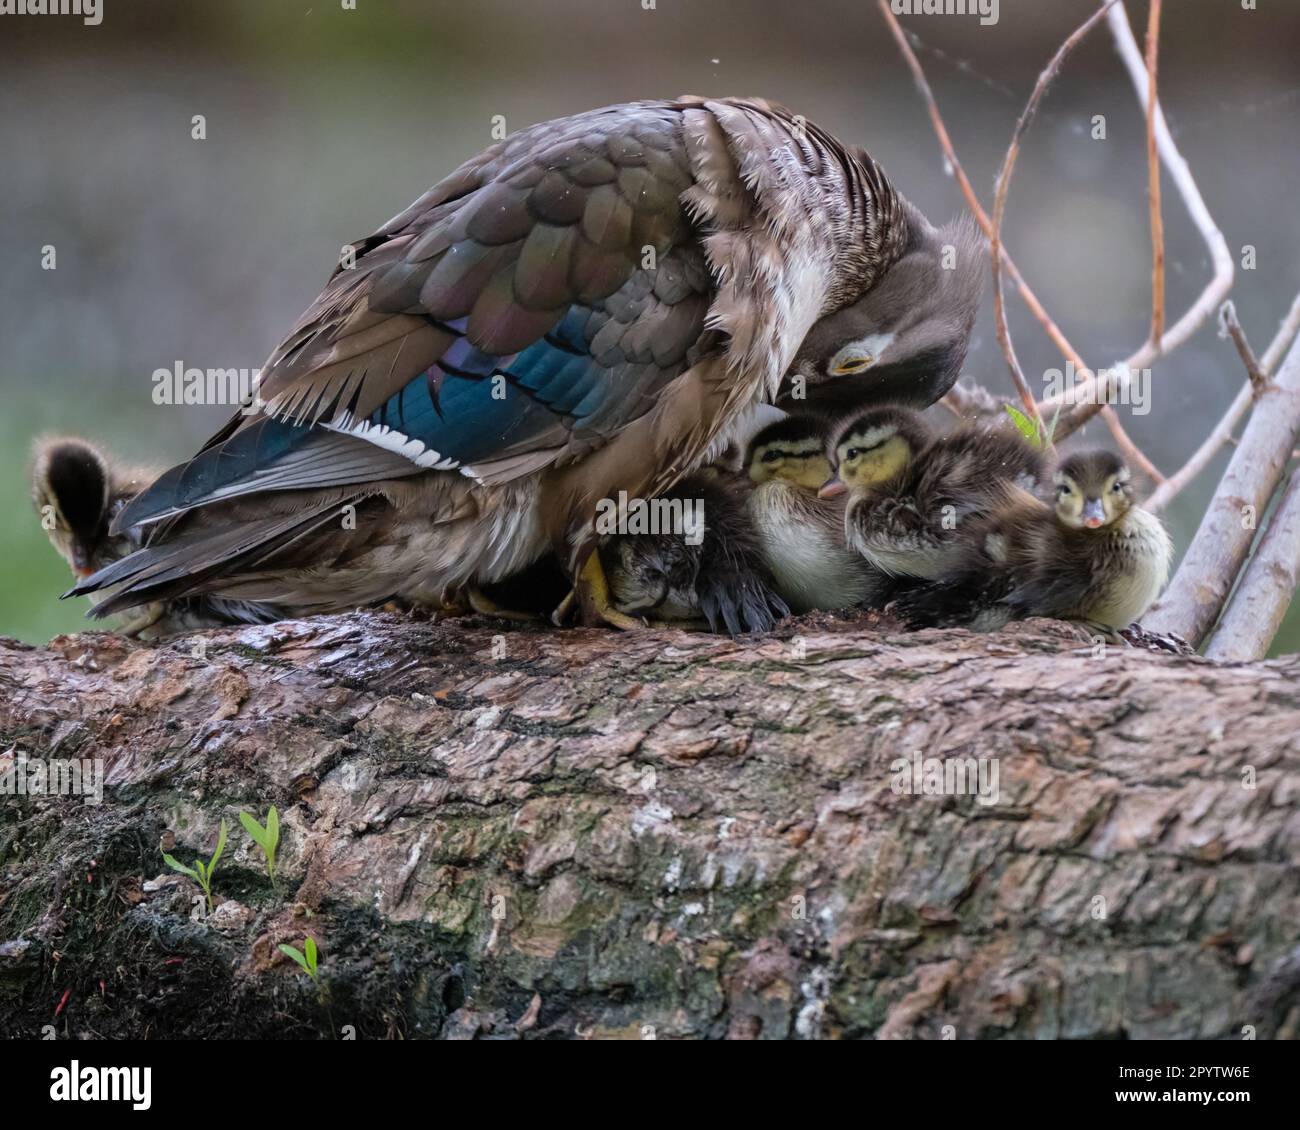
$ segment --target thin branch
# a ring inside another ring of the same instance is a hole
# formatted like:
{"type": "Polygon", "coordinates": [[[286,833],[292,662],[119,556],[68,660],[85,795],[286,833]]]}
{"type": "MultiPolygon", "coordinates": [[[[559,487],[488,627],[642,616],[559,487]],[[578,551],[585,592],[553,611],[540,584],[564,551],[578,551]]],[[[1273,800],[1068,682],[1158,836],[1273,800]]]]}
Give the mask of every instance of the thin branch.
{"type": "MultiPolygon", "coordinates": [[[[1069,398],[1082,401],[1063,413],[1056,433],[1062,437],[1075,431],[1100,411],[1110,395],[1122,390],[1132,372],[1148,368],[1158,357],[1166,355],[1186,342],[1217,309],[1230,290],[1234,276],[1233,260],[1222,233],[1212,219],[1190,170],[1169,131],[1160,103],[1153,104],[1157,146],[1162,160],[1210,254],[1215,273],[1199,297],[1176,324],[1167,330],[1159,342],[1147,342],[1124,362],[1103,376],[1081,381],[1069,398]],[[1101,395],[1100,384],[1109,385],[1101,395]]],[[[1110,9],[1108,20],[1117,48],[1145,113],[1150,113],[1148,72],[1132,32],[1123,2],[1110,9]]],[[[1053,398],[1040,404],[1040,412],[1047,412],[1061,398],[1053,398]]]]}
{"type": "Polygon", "coordinates": [[[1300,433],[1300,340],[1294,341],[1259,410],[1253,412],[1181,565],[1169,588],[1143,622],[1149,630],[1180,635],[1194,646],[1199,646],[1214,626],[1249,552],[1258,521],[1262,518],[1282,476],[1300,433]]]}
{"type": "Polygon", "coordinates": [[[1238,585],[1206,651],[1207,658],[1223,661],[1238,662],[1264,658],[1286,614],[1296,588],[1300,566],[1300,474],[1294,474],[1238,585]]]}
{"type": "Polygon", "coordinates": [[[994,287],[994,306],[997,337],[1016,388],[1031,419],[1042,429],[1042,419],[1015,352],[1006,318],[1001,265],[1001,234],[1010,183],[1019,154],[1021,141],[1033,120],[1047,88],[1059,72],[1066,57],[1104,17],[1117,0],[1108,1],[1074,31],[1057,50],[1039,77],[1029,100],[1017,123],[996,181],[995,198],[990,237],[990,246],[994,287]]]}
{"type": "MultiPolygon", "coordinates": [[[[919,61],[908,40],[907,35],[890,7],[888,0],[878,0],[879,8],[911,73],[926,106],[934,131],[963,196],[987,239],[992,235],[992,222],[975,192],[956,153],[931,88],[919,61]]],[[[1015,284],[1027,306],[1066,359],[1072,362],[1078,373],[1091,375],[1089,368],[1047,312],[1023,278],[1007,251],[1002,248],[1002,260],[1004,269],[1015,284]]]]}
{"type": "MultiPolygon", "coordinates": [[[[993,223],[975,193],[954,148],[925,73],[901,25],[886,0],[878,0],[878,6],[925,103],[934,131],[964,198],[986,237],[992,237],[993,223]]],[[[1051,317],[1025,281],[1004,246],[1001,250],[1001,263],[1030,311],[1060,352],[1072,365],[1079,379],[1090,383],[1095,375],[1051,317]]],[[[1104,410],[1104,418],[1117,443],[1129,461],[1158,483],[1163,482],[1163,477],[1125,432],[1117,414],[1108,404],[1104,410]]]]}
{"type": "Polygon", "coordinates": [[[1268,388],[1268,375],[1264,373],[1256,356],[1237,317],[1234,304],[1229,300],[1224,303],[1219,312],[1220,338],[1231,338],[1244,365],[1255,400],[1268,388]]]}
{"type": "MultiPolygon", "coordinates": [[[[1231,441],[1232,432],[1255,399],[1254,385],[1248,380],[1238,392],[1234,400],[1206,439],[1182,467],[1161,484],[1143,504],[1145,508],[1153,512],[1159,512],[1204,470],[1224,444],[1231,441]]],[[[1260,362],[1260,370],[1269,378],[1274,373],[1280,360],[1300,331],[1300,294],[1292,305],[1278,332],[1260,362]]]]}
{"type": "Polygon", "coordinates": [[[1147,121],[1148,195],[1153,253],[1152,282],[1152,317],[1150,342],[1158,345],[1163,336],[1165,316],[1165,252],[1160,187],[1160,167],[1155,128],[1155,110],[1158,105],[1157,84],[1157,64],[1161,0],[1151,0],[1146,45],[1146,67],[1148,75],[1147,121]]]}

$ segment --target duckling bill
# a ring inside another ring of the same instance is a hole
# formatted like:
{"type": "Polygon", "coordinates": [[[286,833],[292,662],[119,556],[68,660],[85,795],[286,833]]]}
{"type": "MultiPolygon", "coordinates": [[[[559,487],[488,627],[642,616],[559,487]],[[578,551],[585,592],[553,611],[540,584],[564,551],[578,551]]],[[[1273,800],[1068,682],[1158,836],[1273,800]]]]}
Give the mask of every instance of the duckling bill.
{"type": "Polygon", "coordinates": [[[1053,477],[1053,503],[1050,507],[1022,492],[1008,492],[982,524],[961,562],[935,584],[898,600],[896,611],[914,626],[963,624],[982,629],[994,628],[1010,620],[1036,616],[1082,621],[1112,638],[1147,612],[1167,581],[1173,554],[1172,543],[1160,520],[1137,505],[1130,470],[1120,457],[1109,451],[1096,450],[1071,455],[1060,462],[1053,477]]]}

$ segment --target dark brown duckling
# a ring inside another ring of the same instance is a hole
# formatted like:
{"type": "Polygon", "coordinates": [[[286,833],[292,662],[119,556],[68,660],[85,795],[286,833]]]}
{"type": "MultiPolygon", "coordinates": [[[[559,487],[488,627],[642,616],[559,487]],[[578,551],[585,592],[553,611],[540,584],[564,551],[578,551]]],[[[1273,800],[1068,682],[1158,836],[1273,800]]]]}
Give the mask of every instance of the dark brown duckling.
{"type": "Polygon", "coordinates": [[[908,594],[895,603],[896,612],[914,626],[963,624],[987,631],[1013,619],[1040,616],[1080,621],[1115,641],[1119,630],[1138,620],[1156,599],[1167,580],[1173,555],[1172,543],[1161,521],[1137,505],[1129,469],[1119,456],[1106,450],[1093,450],[1064,457],[1053,476],[1054,498],[1052,507],[1022,492],[1009,490],[980,525],[957,566],[935,584],[908,594]]]}
{"type": "MultiPolygon", "coordinates": [[[[76,437],[49,437],[38,440],[33,447],[30,475],[32,502],[52,545],[79,580],[135,551],[143,544],[137,528],[114,534],[108,530],[116,514],[157,476],[154,469],[124,467],[97,445],[76,437]]],[[[150,639],[225,624],[243,622],[267,622],[280,615],[272,608],[208,596],[155,602],[136,606],[120,617],[119,628],[122,634],[150,639]]],[[[94,604],[112,595],[111,589],[91,595],[94,604]]]]}
{"type": "Polygon", "coordinates": [[[797,613],[880,603],[887,579],[844,541],[844,499],[818,497],[818,491],[832,476],[827,450],[828,420],[814,415],[793,415],[769,425],[752,438],[745,461],[749,478],[756,484],[747,505],[759,539],[760,552],[784,601],[797,613]]]}
{"type": "Polygon", "coordinates": [[[836,475],[821,491],[823,498],[848,493],[845,521],[845,540],[877,568],[893,576],[933,579],[943,574],[957,558],[971,520],[983,515],[1009,484],[1031,489],[1043,478],[1042,456],[1010,431],[966,425],[937,437],[918,411],[899,406],[884,406],[857,416],[840,428],[831,449],[836,475]]]}
{"type": "Polygon", "coordinates": [[[683,522],[681,529],[621,533],[610,538],[600,550],[615,609],[628,616],[643,617],[655,623],[701,626],[735,635],[769,630],[791,612],[776,590],[760,552],[758,538],[745,504],[752,488],[746,481],[711,468],[691,474],[658,501],[677,502],[683,522]]]}

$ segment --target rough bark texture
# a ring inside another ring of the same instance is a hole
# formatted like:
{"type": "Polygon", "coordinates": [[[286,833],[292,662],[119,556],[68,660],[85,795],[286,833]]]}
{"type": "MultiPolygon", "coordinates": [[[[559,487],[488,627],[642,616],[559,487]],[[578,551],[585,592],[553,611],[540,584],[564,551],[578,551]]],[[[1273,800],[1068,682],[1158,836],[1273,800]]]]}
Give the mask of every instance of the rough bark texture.
{"type": "Polygon", "coordinates": [[[0,797],[0,1028],[6,1035],[205,1036],[679,1037],[939,1037],[1181,1037],[1295,1037],[1300,1024],[1300,657],[1237,667],[1135,649],[1093,654],[1069,627],[1036,621],[984,638],[956,631],[893,635],[872,619],[805,621],[782,638],[736,641],[686,633],[504,630],[480,620],[433,623],[384,613],[222,631],[154,647],[99,634],[56,638],[47,650],[0,642],[0,739],[13,756],[104,759],[105,799],[0,797]],[[997,758],[999,801],[896,794],[891,763],[913,754],[997,758]],[[181,862],[210,854],[223,815],[233,830],[213,885],[218,909],[205,923],[192,908],[195,884],[164,869],[157,844],[170,829],[181,862]],[[285,824],[274,887],[237,817],[275,804],[285,824]],[[321,945],[320,989],[276,949],[310,935],[321,945]]]}
{"type": "Polygon", "coordinates": [[[1300,474],[1293,474],[1218,624],[1206,650],[1207,657],[1222,661],[1248,661],[1266,656],[1294,597],[1300,577],[1300,474]]]}
{"type": "Polygon", "coordinates": [[[1259,397],[1216,492],[1170,585],[1143,619],[1144,626],[1160,633],[1175,633],[1198,647],[1212,631],[1254,543],[1257,523],[1262,520],[1300,437],[1300,338],[1292,345],[1274,383],[1259,397]]]}

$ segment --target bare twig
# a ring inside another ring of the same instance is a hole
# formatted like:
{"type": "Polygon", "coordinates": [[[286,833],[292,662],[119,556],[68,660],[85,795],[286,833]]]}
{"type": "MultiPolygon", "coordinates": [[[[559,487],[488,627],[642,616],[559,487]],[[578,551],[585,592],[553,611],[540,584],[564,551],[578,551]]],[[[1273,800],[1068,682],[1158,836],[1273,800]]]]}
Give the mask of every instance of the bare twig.
{"type": "MultiPolygon", "coordinates": [[[[886,0],[878,0],[878,6],[925,103],[934,131],[964,198],[987,238],[992,236],[993,223],[975,193],[954,148],[924,71],[901,25],[886,0]]],[[[1082,381],[1093,381],[1094,374],[1051,317],[1025,281],[1004,246],[1001,250],[1001,263],[1032,314],[1082,381]]],[[[1131,462],[1158,483],[1164,478],[1128,436],[1113,409],[1106,405],[1104,418],[1118,445],[1131,462]]]]}
{"type": "MultiPolygon", "coordinates": [[[[987,239],[992,233],[992,221],[980,202],[956,153],[929,83],[903,28],[890,7],[888,0],[878,0],[878,6],[925,103],[933,129],[962,194],[987,239]]],[[[1091,373],[1087,366],[1024,280],[1007,251],[1002,248],[1002,264],[1016,286],[1026,304],[1055,345],[1080,373],[1091,373]]]]}
{"type": "MultiPolygon", "coordinates": [[[[1168,329],[1158,343],[1148,342],[1118,366],[1119,377],[1095,375],[1079,383],[1072,398],[1081,401],[1062,414],[1056,434],[1062,437],[1076,430],[1099,412],[1111,394],[1122,389],[1130,372],[1146,369],[1160,356],[1166,355],[1186,342],[1217,309],[1233,285],[1234,265],[1227,243],[1208,210],[1188,166],[1177,147],[1157,101],[1154,106],[1154,123],[1158,150],[1162,160],[1210,254],[1215,273],[1199,297],[1174,326],[1168,329]],[[1103,382],[1117,384],[1118,388],[1098,389],[1103,382]]],[[[1149,112],[1150,80],[1141,53],[1135,41],[1123,2],[1110,9],[1107,18],[1121,58],[1145,112],[1149,112]]],[[[1048,411],[1059,397],[1040,404],[1040,412],[1048,411]]]]}
{"type": "Polygon", "coordinates": [[[1161,0],[1151,0],[1146,45],[1146,67],[1148,75],[1147,120],[1148,195],[1153,253],[1152,286],[1152,317],[1150,342],[1158,347],[1163,336],[1165,315],[1165,252],[1160,190],[1160,167],[1155,128],[1155,111],[1158,105],[1157,88],[1157,63],[1161,0]]]}
{"type": "Polygon", "coordinates": [[[1244,365],[1255,400],[1268,388],[1268,376],[1262,369],[1237,317],[1234,304],[1229,300],[1224,303],[1219,312],[1220,328],[1220,338],[1231,338],[1244,365]]]}
{"type": "Polygon", "coordinates": [[[1143,622],[1151,631],[1176,633],[1198,647],[1213,626],[1247,556],[1258,522],[1272,497],[1300,433],[1300,340],[1292,345],[1272,387],[1267,392],[1260,410],[1253,413],[1231,458],[1227,470],[1170,587],[1143,622]]]}
{"type": "MultiPolygon", "coordinates": [[[[1144,504],[1145,508],[1154,512],[1161,510],[1203,471],[1224,444],[1231,441],[1232,432],[1254,400],[1254,385],[1247,381],[1210,434],[1182,467],[1157,488],[1144,504]]],[[[1260,362],[1261,371],[1267,376],[1272,375],[1282,357],[1300,331],[1300,294],[1292,305],[1278,332],[1260,362]]]]}
{"type": "Polygon", "coordinates": [[[1300,475],[1293,476],[1239,583],[1206,651],[1208,658],[1224,661],[1246,661],[1264,658],[1284,618],[1296,588],[1300,566],[1300,475]]]}
{"type": "Polygon", "coordinates": [[[1029,100],[1017,123],[996,181],[994,208],[989,239],[994,287],[994,305],[997,336],[1014,383],[1029,416],[1042,430],[1042,421],[1037,404],[1025,378],[1014,349],[1006,317],[1002,280],[1001,231],[1010,183],[1019,154],[1021,140],[1032,122],[1047,88],[1058,73],[1066,57],[1100,21],[1117,0],[1108,1],[1073,32],[1058,49],[1040,75],[1029,100]]]}

